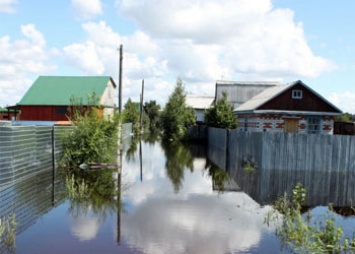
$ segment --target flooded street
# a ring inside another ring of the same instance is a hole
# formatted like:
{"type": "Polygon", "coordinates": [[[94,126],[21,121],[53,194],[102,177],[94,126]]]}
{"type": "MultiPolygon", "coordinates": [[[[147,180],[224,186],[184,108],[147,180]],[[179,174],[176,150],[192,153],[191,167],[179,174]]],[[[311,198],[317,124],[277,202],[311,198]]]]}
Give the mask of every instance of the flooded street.
{"type": "MultiPolygon", "coordinates": [[[[265,187],[259,178],[260,174],[251,175],[234,172],[235,177],[230,179],[226,172],[217,168],[206,157],[205,146],[196,144],[184,145],[146,139],[127,144],[122,154],[122,168],[120,192],[116,188],[119,181],[117,171],[109,171],[89,172],[90,178],[94,179],[97,192],[92,198],[83,202],[69,198],[66,194],[64,181],[58,177],[53,180],[52,170],[47,171],[36,176],[16,183],[9,187],[0,189],[0,218],[7,214],[15,213],[18,224],[18,232],[16,242],[16,253],[150,253],[154,254],[167,253],[281,253],[280,241],[275,235],[273,226],[267,227],[264,223],[265,214],[271,210],[269,199],[278,193],[267,190],[272,195],[261,195],[260,186],[265,187]],[[110,181],[114,182],[116,187],[109,185],[110,181]]],[[[350,232],[355,221],[350,217],[339,216],[336,221],[345,225],[344,232],[350,232]]],[[[313,208],[315,213],[324,213],[327,209],[323,206],[313,208]]]]}

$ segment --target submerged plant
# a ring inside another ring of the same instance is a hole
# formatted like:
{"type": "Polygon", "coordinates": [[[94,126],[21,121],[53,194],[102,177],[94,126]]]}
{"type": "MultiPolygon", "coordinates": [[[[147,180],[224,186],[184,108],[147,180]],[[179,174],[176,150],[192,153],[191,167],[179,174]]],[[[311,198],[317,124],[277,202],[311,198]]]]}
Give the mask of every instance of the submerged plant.
{"type": "Polygon", "coordinates": [[[11,252],[15,253],[16,245],[16,230],[17,226],[16,217],[14,213],[12,216],[5,217],[1,219],[0,220],[0,249],[1,251],[1,247],[5,247],[11,254],[11,252]]]}
{"type": "Polygon", "coordinates": [[[88,186],[84,180],[82,179],[76,179],[73,173],[71,176],[67,176],[66,179],[66,188],[68,196],[71,199],[84,199],[88,197],[89,195],[89,190],[88,186]]]}
{"type": "Polygon", "coordinates": [[[320,217],[314,218],[309,211],[306,216],[303,216],[301,212],[302,205],[304,205],[306,198],[306,191],[301,184],[297,184],[293,191],[292,199],[285,193],[283,197],[278,198],[274,205],[275,210],[267,214],[264,221],[268,226],[271,221],[275,222],[276,228],[276,234],[286,246],[299,253],[346,253],[355,251],[355,238],[345,238],[342,228],[337,226],[335,222],[335,214],[333,211],[331,206],[329,206],[329,212],[320,217]],[[276,223],[281,221],[281,225],[276,223]]]}

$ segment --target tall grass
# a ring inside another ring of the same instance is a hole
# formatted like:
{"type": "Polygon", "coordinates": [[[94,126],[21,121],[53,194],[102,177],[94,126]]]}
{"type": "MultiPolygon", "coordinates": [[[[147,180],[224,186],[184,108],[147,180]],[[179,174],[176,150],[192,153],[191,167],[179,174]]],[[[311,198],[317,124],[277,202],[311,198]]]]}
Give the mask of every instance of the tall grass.
{"type": "Polygon", "coordinates": [[[298,183],[294,189],[291,197],[286,194],[275,202],[274,207],[274,211],[267,214],[264,221],[268,226],[271,222],[275,222],[276,228],[276,234],[281,240],[286,247],[297,253],[355,253],[355,240],[354,236],[350,237],[346,237],[341,227],[336,224],[335,217],[335,212],[333,211],[331,206],[329,206],[329,211],[324,215],[320,217],[314,217],[310,211],[304,215],[301,212],[302,205],[305,203],[306,197],[306,190],[298,183]],[[277,223],[281,221],[281,224],[277,223]]]}
{"type": "Polygon", "coordinates": [[[16,217],[14,214],[11,216],[4,217],[0,219],[0,251],[4,248],[6,249],[8,253],[15,253],[16,247],[16,232],[17,226],[16,217]]]}

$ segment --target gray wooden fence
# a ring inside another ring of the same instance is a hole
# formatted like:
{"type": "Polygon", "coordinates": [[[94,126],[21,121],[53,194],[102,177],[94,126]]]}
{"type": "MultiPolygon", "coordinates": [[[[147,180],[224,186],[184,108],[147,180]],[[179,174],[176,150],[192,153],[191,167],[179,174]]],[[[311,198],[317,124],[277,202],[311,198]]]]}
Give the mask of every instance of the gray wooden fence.
{"type": "Polygon", "coordinates": [[[291,191],[298,182],[302,183],[309,191],[308,196],[310,205],[325,204],[330,200],[336,205],[343,206],[355,201],[355,136],[327,135],[306,134],[243,132],[235,130],[229,130],[209,128],[208,133],[208,158],[222,169],[226,169],[241,187],[252,197],[261,204],[274,201],[276,197],[282,195],[284,191],[291,191]]]}
{"type": "Polygon", "coordinates": [[[303,134],[260,132],[243,132],[235,130],[229,130],[213,128],[209,128],[208,133],[208,145],[215,150],[221,150],[224,154],[223,158],[219,158],[218,164],[225,165],[228,158],[228,162],[230,168],[241,166],[247,162],[251,162],[257,167],[264,170],[272,169],[281,170],[286,169],[301,170],[324,171],[351,171],[355,172],[355,136],[303,134]]]}

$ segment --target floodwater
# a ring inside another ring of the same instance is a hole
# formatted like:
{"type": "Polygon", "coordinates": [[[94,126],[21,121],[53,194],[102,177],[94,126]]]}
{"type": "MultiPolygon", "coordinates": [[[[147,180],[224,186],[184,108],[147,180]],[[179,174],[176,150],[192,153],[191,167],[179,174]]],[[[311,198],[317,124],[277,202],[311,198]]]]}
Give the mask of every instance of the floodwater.
{"type": "MultiPolygon", "coordinates": [[[[64,181],[56,174],[54,178],[51,170],[0,189],[0,217],[15,213],[18,224],[18,230],[16,242],[16,253],[147,253],[152,254],[169,253],[204,253],[208,254],[241,253],[281,253],[280,241],[275,235],[274,228],[264,225],[265,214],[272,209],[270,200],[275,194],[265,196],[260,188],[264,186],[259,173],[254,177],[249,174],[243,175],[233,172],[236,177],[230,178],[226,172],[217,168],[206,157],[205,146],[196,144],[180,145],[153,139],[147,139],[126,145],[121,157],[122,163],[122,173],[120,178],[116,171],[100,171],[86,172],[80,175],[89,182],[93,192],[89,199],[82,200],[67,196],[64,181]]],[[[336,219],[339,224],[346,225],[345,232],[352,230],[355,220],[348,216],[344,217],[339,215],[336,219]]],[[[317,213],[323,213],[327,208],[320,203],[312,209],[317,213]]]]}

